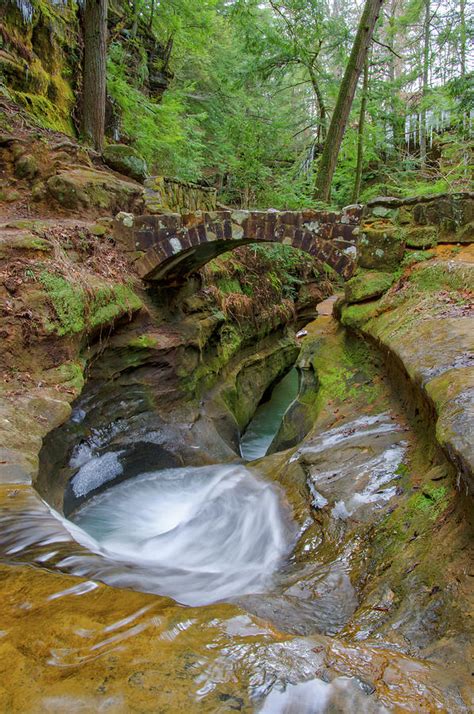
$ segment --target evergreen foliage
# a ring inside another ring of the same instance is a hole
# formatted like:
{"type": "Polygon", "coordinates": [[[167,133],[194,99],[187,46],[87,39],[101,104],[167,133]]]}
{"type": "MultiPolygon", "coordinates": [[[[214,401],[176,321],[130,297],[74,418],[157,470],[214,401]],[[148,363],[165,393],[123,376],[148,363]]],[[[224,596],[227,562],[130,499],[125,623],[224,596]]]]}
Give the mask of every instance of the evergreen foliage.
{"type": "MultiPolygon", "coordinates": [[[[361,4],[352,0],[161,0],[109,0],[107,79],[108,106],[107,141],[128,143],[140,152],[152,173],[206,183],[218,187],[221,202],[243,207],[300,208],[313,205],[314,182],[327,131],[360,18],[361,4]]],[[[471,186],[474,112],[473,0],[385,0],[370,51],[364,121],[360,122],[362,80],[357,89],[334,176],[330,204],[339,207],[353,198],[358,151],[361,161],[360,201],[382,194],[401,195],[466,190],[471,186]]],[[[79,33],[80,22],[71,24],[71,13],[80,16],[79,4],[73,0],[6,0],[1,19],[0,48],[31,67],[22,87],[10,64],[0,65],[0,78],[27,108],[48,105],[69,109],[71,88],[79,99],[81,79],[77,71],[81,40],[72,41],[71,32],[79,33]],[[64,54],[66,27],[70,27],[67,43],[74,46],[70,67],[64,54]],[[53,39],[52,47],[34,45],[48,32],[53,39]]],[[[42,124],[71,131],[73,125],[53,117],[52,111],[35,110],[42,124]]]]}

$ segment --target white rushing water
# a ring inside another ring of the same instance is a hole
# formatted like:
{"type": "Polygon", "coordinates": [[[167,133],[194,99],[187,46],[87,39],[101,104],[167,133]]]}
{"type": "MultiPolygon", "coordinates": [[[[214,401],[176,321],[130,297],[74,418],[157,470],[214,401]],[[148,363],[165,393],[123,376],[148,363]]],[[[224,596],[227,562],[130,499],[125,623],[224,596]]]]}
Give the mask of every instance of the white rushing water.
{"type": "Polygon", "coordinates": [[[261,592],[267,589],[274,573],[293,545],[294,532],[281,503],[279,491],[274,485],[257,478],[242,465],[220,465],[215,466],[168,469],[145,474],[121,483],[90,499],[71,519],[92,537],[97,545],[93,549],[111,559],[138,568],[154,581],[152,589],[188,605],[200,605],[244,594],[261,592]]]}

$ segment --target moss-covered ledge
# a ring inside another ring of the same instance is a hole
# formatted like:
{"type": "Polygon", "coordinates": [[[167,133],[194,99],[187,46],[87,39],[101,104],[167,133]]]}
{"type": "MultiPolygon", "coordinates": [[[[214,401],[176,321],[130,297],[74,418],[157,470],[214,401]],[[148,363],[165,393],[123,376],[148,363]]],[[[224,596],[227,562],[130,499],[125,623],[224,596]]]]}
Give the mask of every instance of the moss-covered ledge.
{"type": "Polygon", "coordinates": [[[436,438],[449,457],[455,464],[470,490],[474,492],[474,446],[472,442],[474,427],[474,379],[472,298],[474,283],[474,264],[462,261],[462,254],[457,261],[431,260],[408,269],[397,283],[381,298],[360,304],[341,303],[336,311],[341,324],[374,340],[402,365],[413,385],[421,390],[436,418],[436,438]]]}
{"type": "Polygon", "coordinates": [[[90,345],[95,344],[100,348],[118,324],[130,321],[143,307],[140,285],[124,260],[109,241],[94,236],[87,226],[24,220],[0,226],[0,332],[2,343],[0,356],[0,483],[30,484],[35,480],[38,469],[38,454],[46,434],[67,420],[71,413],[71,404],[83,389],[84,371],[91,355],[90,345]]]}

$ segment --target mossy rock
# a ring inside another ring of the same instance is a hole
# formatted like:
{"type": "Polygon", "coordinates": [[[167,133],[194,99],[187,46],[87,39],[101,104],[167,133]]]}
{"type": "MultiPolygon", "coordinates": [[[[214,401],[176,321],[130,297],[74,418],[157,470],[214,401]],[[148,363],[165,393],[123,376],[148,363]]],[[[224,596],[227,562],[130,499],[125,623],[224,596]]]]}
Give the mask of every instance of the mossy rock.
{"type": "Polygon", "coordinates": [[[345,298],[348,303],[354,303],[361,302],[368,299],[380,296],[390,288],[394,281],[395,277],[393,273],[374,271],[364,271],[359,273],[348,281],[345,285],[345,298]]]}
{"type": "Polygon", "coordinates": [[[106,147],[104,151],[103,156],[105,163],[113,169],[138,181],[144,181],[148,174],[147,165],[144,159],[136,150],[129,146],[120,144],[113,144],[106,147]]]}
{"type": "Polygon", "coordinates": [[[438,241],[438,230],[436,226],[414,226],[405,230],[404,234],[406,246],[412,248],[419,248],[423,249],[432,247],[436,245],[438,241]]]}
{"type": "Polygon", "coordinates": [[[465,198],[459,202],[459,211],[461,218],[461,223],[465,224],[474,222],[474,198],[465,198]]]}
{"type": "Polygon", "coordinates": [[[395,270],[399,265],[403,257],[404,249],[403,233],[398,226],[388,222],[378,221],[371,223],[367,222],[362,226],[361,235],[358,245],[358,263],[360,267],[383,272],[395,270]]]}
{"type": "Polygon", "coordinates": [[[340,321],[344,326],[356,329],[359,328],[377,315],[380,303],[379,299],[367,303],[342,306],[340,310],[340,321]]]}
{"type": "Polygon", "coordinates": [[[90,204],[90,199],[83,187],[79,185],[74,179],[66,174],[51,176],[47,182],[47,187],[49,192],[60,204],[66,208],[73,209],[81,207],[88,207],[90,204]]]}
{"type": "Polygon", "coordinates": [[[31,197],[33,201],[38,202],[44,200],[48,194],[48,190],[46,184],[41,181],[36,182],[31,191],[31,197]]]}
{"type": "Polygon", "coordinates": [[[449,197],[441,197],[427,203],[416,204],[413,210],[413,215],[416,222],[421,225],[440,225],[444,219],[451,219],[455,217],[455,208],[453,198],[449,197]]]}
{"type": "Polygon", "coordinates": [[[375,205],[371,210],[371,215],[380,218],[386,218],[392,220],[396,220],[398,217],[398,209],[392,207],[381,205],[375,205]]]}
{"type": "Polygon", "coordinates": [[[47,189],[51,196],[66,208],[71,209],[85,208],[108,209],[114,211],[131,209],[135,208],[136,202],[140,200],[143,192],[142,188],[136,184],[117,178],[109,173],[87,168],[61,172],[47,180],[47,189]]]}
{"type": "Polygon", "coordinates": [[[48,252],[52,250],[52,244],[35,234],[27,230],[21,230],[17,231],[4,231],[0,245],[0,257],[5,257],[13,251],[31,251],[48,252]]]}
{"type": "Polygon", "coordinates": [[[398,213],[398,223],[402,225],[410,223],[413,218],[412,208],[405,206],[401,206],[398,213]]]}
{"type": "Polygon", "coordinates": [[[46,318],[45,323],[46,330],[59,336],[72,335],[83,332],[90,333],[97,329],[112,325],[118,319],[138,311],[142,306],[141,300],[127,284],[99,282],[89,285],[87,290],[62,276],[44,270],[39,276],[39,280],[53,309],[53,319],[46,318]]]}
{"type": "Polygon", "coordinates": [[[469,223],[459,228],[455,236],[455,242],[462,243],[474,243],[474,220],[469,223]]]}
{"type": "Polygon", "coordinates": [[[73,135],[74,129],[70,115],[73,104],[73,96],[72,91],[68,85],[64,85],[67,87],[67,95],[63,103],[64,107],[63,112],[58,106],[58,104],[51,101],[45,96],[31,92],[26,92],[16,91],[12,93],[15,100],[26,109],[26,110],[40,126],[73,135]],[[68,107],[69,114],[66,114],[65,108],[68,107]]]}
{"type": "Polygon", "coordinates": [[[106,226],[99,223],[96,223],[89,228],[90,233],[95,236],[97,237],[101,237],[105,235],[108,231],[108,229],[106,226]]]}
{"type": "Polygon", "coordinates": [[[23,219],[23,218],[10,221],[0,227],[4,228],[14,229],[36,231],[45,231],[48,227],[48,221],[37,219],[23,219]]]}
{"type": "Polygon", "coordinates": [[[15,164],[15,174],[18,178],[22,179],[31,180],[36,176],[39,170],[38,163],[35,157],[29,154],[27,154],[19,157],[15,164]]]}
{"type": "Polygon", "coordinates": [[[12,203],[20,199],[21,195],[17,190],[13,189],[6,189],[0,188],[0,202],[12,203]]]}

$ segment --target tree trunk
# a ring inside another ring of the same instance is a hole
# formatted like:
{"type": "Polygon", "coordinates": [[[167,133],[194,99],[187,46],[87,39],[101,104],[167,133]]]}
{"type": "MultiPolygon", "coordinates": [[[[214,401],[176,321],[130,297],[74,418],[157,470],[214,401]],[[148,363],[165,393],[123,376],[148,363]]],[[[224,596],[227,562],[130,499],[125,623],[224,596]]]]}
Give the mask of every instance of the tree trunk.
{"type": "Polygon", "coordinates": [[[316,75],[312,66],[308,66],[308,70],[311,82],[318,104],[320,117],[318,137],[323,143],[326,140],[327,132],[327,113],[326,108],[316,75]]]}
{"type": "MultiPolygon", "coordinates": [[[[387,59],[388,67],[388,73],[391,85],[389,102],[390,104],[390,122],[393,138],[393,149],[395,155],[400,155],[404,147],[405,139],[405,114],[400,111],[400,92],[396,84],[398,78],[400,73],[397,64],[397,59],[393,52],[388,51],[387,59]]],[[[395,46],[397,38],[396,16],[399,0],[391,0],[390,13],[387,24],[386,35],[388,46],[393,49],[395,46]]]]}
{"type": "Polygon", "coordinates": [[[358,127],[357,148],[357,158],[355,178],[352,199],[352,203],[357,203],[359,198],[362,174],[363,157],[364,149],[364,130],[369,78],[369,66],[368,57],[366,57],[364,64],[364,69],[362,93],[358,127]]]}
{"type": "Polygon", "coordinates": [[[139,15],[138,0],[134,0],[133,5],[132,11],[133,23],[132,21],[131,36],[132,38],[136,38],[138,31],[138,17],[139,15]]]}
{"type": "Polygon", "coordinates": [[[316,179],[314,197],[324,201],[329,201],[331,185],[340,148],[350,112],[358,80],[371,42],[374,29],[382,4],[384,0],[366,0],[350,56],[339,91],[338,97],[329,128],[316,179]]]}
{"type": "Polygon", "coordinates": [[[82,130],[85,140],[93,144],[96,150],[101,152],[103,148],[105,117],[106,85],[106,49],[107,27],[107,0],[84,0],[84,56],[83,79],[83,97],[82,130]]]}
{"type": "Polygon", "coordinates": [[[466,73],[466,38],[467,36],[466,32],[465,9],[465,0],[460,0],[460,47],[461,69],[461,76],[464,77],[466,73]]]}
{"type": "Polygon", "coordinates": [[[422,166],[426,166],[427,156],[427,132],[426,111],[425,100],[428,89],[428,83],[430,40],[430,0],[425,0],[425,12],[423,28],[423,34],[424,38],[423,42],[422,89],[422,93],[420,119],[420,158],[422,166]]]}
{"type": "Polygon", "coordinates": [[[153,25],[154,16],[155,8],[155,0],[152,0],[151,5],[150,15],[149,22],[149,28],[151,29],[153,25]]]}

